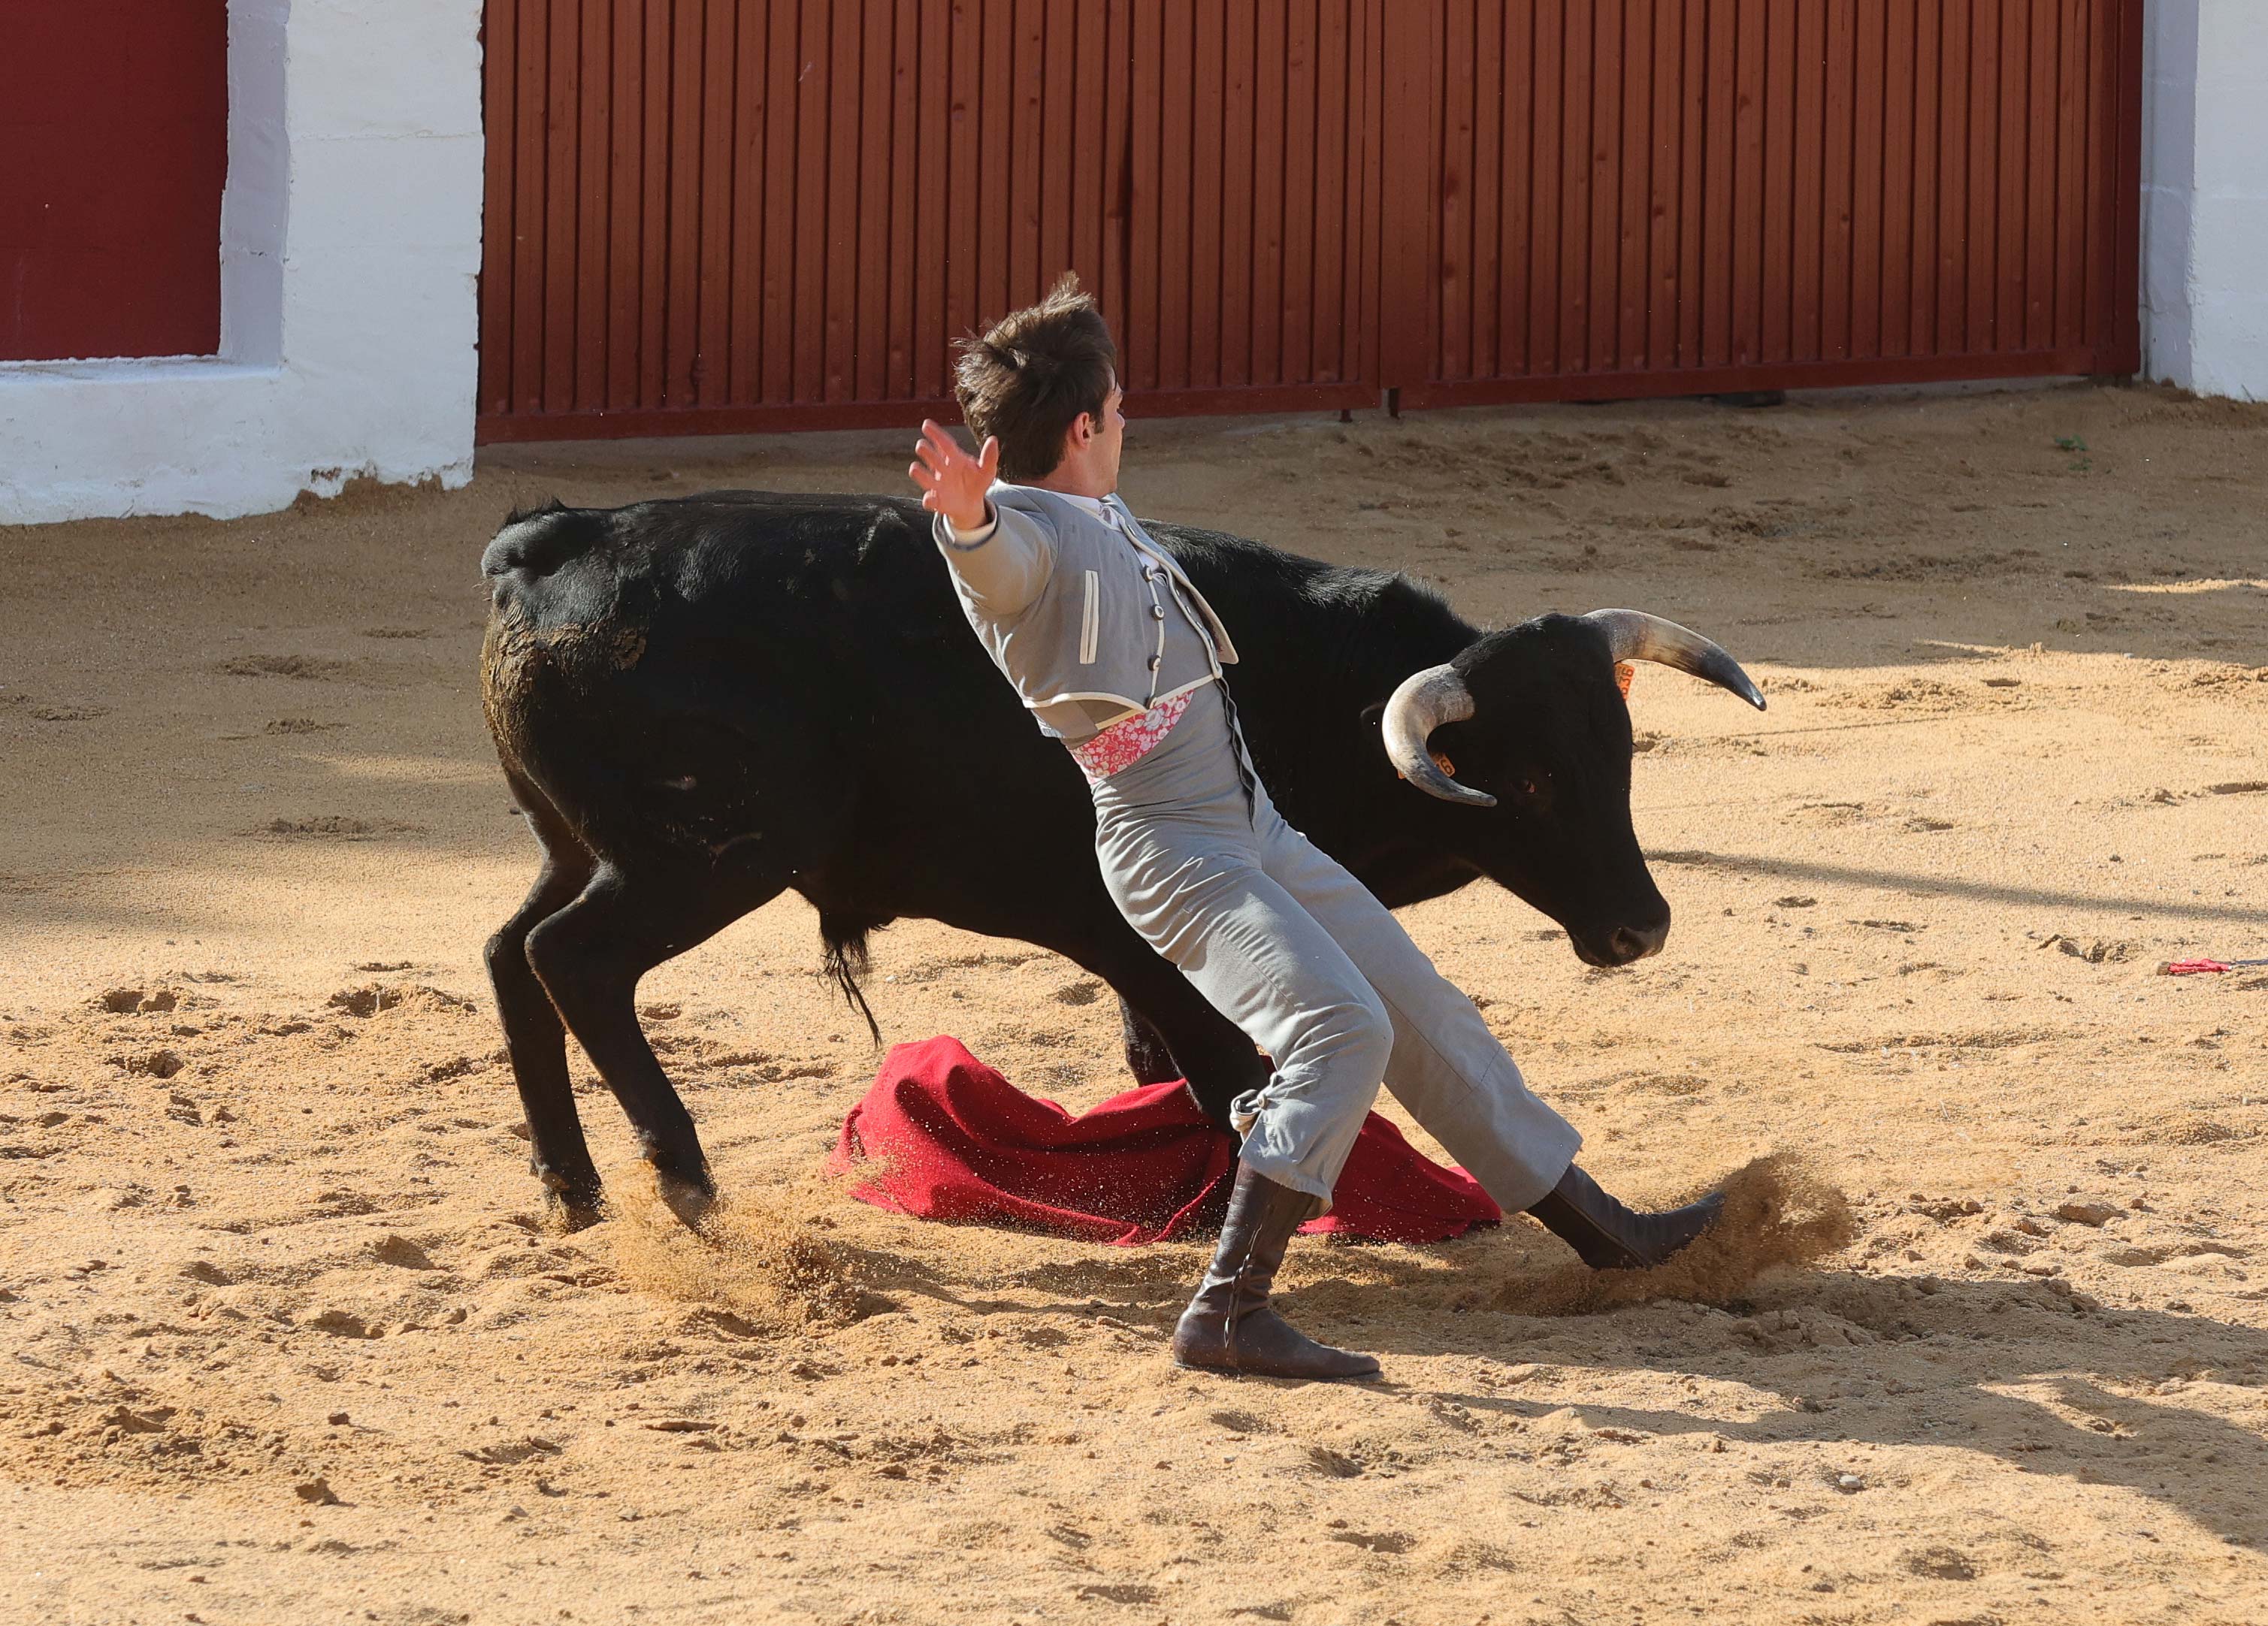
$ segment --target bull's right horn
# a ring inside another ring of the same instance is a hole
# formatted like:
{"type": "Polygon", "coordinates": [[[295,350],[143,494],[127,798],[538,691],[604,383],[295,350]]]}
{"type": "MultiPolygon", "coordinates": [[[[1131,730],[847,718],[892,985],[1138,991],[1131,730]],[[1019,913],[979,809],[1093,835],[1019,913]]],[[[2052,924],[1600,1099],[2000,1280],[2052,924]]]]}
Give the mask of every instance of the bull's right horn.
{"type": "Polygon", "coordinates": [[[1767,703],[1761,691],[1727,652],[1709,639],[1665,618],[1631,609],[1614,608],[1592,611],[1582,618],[1601,627],[1608,637],[1611,659],[1616,662],[1644,660],[1667,665],[1727,689],[1762,711],[1767,703]]]}
{"type": "Polygon", "coordinates": [[[1474,715],[1475,702],[1462,676],[1447,664],[1420,670],[1403,681],[1388,701],[1380,722],[1387,754],[1402,776],[1430,794],[1445,800],[1482,806],[1496,806],[1495,797],[1461,784],[1440,769],[1432,758],[1428,741],[1434,729],[1448,723],[1467,720],[1474,715]]]}

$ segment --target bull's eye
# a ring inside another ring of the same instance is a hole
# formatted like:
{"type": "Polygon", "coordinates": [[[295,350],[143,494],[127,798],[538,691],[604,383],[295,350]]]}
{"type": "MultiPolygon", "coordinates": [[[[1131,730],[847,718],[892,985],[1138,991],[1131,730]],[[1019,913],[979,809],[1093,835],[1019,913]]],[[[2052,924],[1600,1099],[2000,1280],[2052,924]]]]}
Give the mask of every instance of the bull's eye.
{"type": "Polygon", "coordinates": [[[1531,778],[1522,779],[1521,789],[1524,794],[1532,798],[1539,794],[1539,788],[1535,779],[1531,778]]]}

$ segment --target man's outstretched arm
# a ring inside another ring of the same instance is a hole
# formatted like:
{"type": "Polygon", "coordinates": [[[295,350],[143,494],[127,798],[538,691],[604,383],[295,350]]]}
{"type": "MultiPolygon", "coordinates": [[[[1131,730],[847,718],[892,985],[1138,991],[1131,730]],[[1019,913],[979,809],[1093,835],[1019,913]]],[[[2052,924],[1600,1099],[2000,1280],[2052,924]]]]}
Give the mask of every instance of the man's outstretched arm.
{"type": "Polygon", "coordinates": [[[923,506],[937,517],[935,533],[949,564],[971,595],[997,618],[1017,614],[1039,596],[1050,575],[1054,551],[1046,528],[1028,517],[995,507],[986,495],[997,475],[999,450],[997,438],[988,438],[977,456],[971,457],[947,430],[927,419],[909,475],[923,490],[923,506]]]}

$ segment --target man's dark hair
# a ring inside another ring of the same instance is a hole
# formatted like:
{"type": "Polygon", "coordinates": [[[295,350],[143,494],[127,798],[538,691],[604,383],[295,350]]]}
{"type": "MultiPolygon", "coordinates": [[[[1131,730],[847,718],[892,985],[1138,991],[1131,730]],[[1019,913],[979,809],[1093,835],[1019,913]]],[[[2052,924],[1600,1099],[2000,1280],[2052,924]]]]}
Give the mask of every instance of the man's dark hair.
{"type": "Polygon", "coordinates": [[[1067,272],[1040,303],[1005,317],[983,335],[959,341],[954,391],[965,421],[980,445],[989,436],[1000,440],[999,477],[1011,482],[1026,482],[1049,475],[1062,459],[1065,437],[1082,412],[1100,418],[1116,377],[1116,349],[1108,327],[1092,297],[1080,290],[1076,275],[1067,272]]]}

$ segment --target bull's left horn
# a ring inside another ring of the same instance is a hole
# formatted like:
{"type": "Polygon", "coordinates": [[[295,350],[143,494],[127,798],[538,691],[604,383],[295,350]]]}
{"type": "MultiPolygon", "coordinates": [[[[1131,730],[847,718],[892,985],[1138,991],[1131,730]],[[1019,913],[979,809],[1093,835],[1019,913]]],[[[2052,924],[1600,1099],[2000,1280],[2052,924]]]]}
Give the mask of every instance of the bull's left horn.
{"type": "Polygon", "coordinates": [[[1475,701],[1461,675],[1447,664],[1421,670],[1403,681],[1388,700],[1380,721],[1387,754],[1402,776],[1438,798],[1482,806],[1495,806],[1495,797],[1461,784],[1440,769],[1432,758],[1427,741],[1436,727],[1473,717],[1475,701]]]}
{"type": "Polygon", "coordinates": [[[1667,665],[1730,691],[1762,711],[1767,704],[1762,693],[1734,659],[1715,643],[1678,624],[1655,615],[1631,609],[1610,608],[1591,611],[1585,618],[1606,631],[1612,659],[1617,662],[1642,660],[1667,665]]]}

